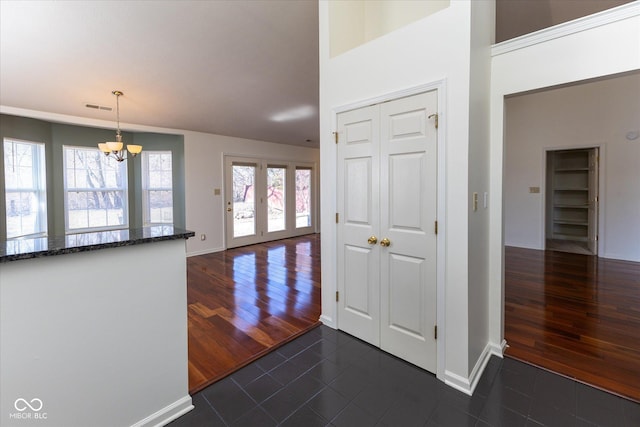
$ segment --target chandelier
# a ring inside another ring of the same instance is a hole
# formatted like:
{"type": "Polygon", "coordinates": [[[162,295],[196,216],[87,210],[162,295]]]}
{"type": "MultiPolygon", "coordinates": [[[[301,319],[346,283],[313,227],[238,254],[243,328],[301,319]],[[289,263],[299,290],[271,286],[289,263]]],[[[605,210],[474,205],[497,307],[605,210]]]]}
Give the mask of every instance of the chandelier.
{"type": "MultiPolygon", "coordinates": [[[[116,96],[117,110],[117,128],[115,141],[110,141],[102,143],[98,143],[98,148],[107,156],[111,155],[119,162],[126,160],[124,146],[121,133],[119,119],[119,97],[123,95],[123,91],[115,90],[111,93],[116,96]]],[[[142,145],[127,145],[126,150],[134,157],[142,151],[142,145]]]]}

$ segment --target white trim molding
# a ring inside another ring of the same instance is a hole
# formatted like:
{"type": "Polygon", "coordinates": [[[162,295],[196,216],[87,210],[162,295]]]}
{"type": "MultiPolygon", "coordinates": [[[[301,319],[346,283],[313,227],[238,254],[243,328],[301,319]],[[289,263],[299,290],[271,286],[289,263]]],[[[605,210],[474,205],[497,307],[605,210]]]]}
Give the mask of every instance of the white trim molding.
{"type": "Polygon", "coordinates": [[[188,395],[161,409],[155,413],[132,425],[131,427],[159,427],[164,426],[177,419],[183,415],[194,409],[191,396],[188,395]]]}
{"type": "Polygon", "coordinates": [[[580,32],[625,19],[640,15],[640,1],[634,1],[617,7],[560,24],[498,43],[492,46],[491,51],[492,56],[497,56],[534,45],[580,32]]]}
{"type": "Polygon", "coordinates": [[[187,258],[190,257],[209,254],[211,253],[215,253],[225,251],[225,247],[216,247],[218,248],[213,248],[197,251],[189,252],[186,254],[187,258]]]}
{"type": "Polygon", "coordinates": [[[495,355],[503,359],[503,352],[507,342],[503,340],[503,342],[499,345],[489,342],[487,344],[482,352],[468,378],[456,374],[449,371],[445,371],[445,376],[444,380],[446,384],[468,395],[472,395],[492,355],[495,355]]]}
{"type": "Polygon", "coordinates": [[[337,324],[334,319],[324,314],[322,314],[319,319],[322,324],[333,329],[337,329],[337,324]]]}

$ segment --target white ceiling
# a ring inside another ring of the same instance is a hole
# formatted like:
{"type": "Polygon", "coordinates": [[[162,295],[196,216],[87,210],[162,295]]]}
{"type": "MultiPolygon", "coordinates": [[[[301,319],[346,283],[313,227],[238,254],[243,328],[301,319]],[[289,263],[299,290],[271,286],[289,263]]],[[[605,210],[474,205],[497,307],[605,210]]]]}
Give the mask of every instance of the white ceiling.
{"type": "Polygon", "coordinates": [[[196,131],[282,143],[317,147],[319,135],[318,112],[318,0],[156,1],[2,1],[0,7],[0,106],[115,121],[115,97],[110,93],[115,89],[124,91],[120,101],[120,122],[196,131]],[[85,108],[87,103],[114,107],[112,112],[85,108]]]}

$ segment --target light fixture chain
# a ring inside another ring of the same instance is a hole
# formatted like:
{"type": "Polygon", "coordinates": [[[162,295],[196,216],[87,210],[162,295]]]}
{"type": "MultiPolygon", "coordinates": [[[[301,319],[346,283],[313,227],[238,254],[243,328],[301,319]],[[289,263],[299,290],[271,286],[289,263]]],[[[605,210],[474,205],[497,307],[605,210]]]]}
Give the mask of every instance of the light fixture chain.
{"type": "Polygon", "coordinates": [[[119,91],[117,92],[116,93],[117,110],[116,115],[117,113],[117,134],[120,135],[121,135],[119,120],[119,98],[121,94],[119,91]]]}

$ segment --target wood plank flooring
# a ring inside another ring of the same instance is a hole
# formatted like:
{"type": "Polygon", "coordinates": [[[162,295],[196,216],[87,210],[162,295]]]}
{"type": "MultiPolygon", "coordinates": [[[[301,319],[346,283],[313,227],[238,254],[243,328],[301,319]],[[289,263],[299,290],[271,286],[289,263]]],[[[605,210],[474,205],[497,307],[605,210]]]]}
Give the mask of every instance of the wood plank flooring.
{"type": "Polygon", "coordinates": [[[628,262],[554,251],[541,251],[511,247],[505,247],[505,337],[509,346],[505,354],[640,402],[640,263],[628,262]]]}
{"type": "Polygon", "coordinates": [[[319,324],[320,309],[320,236],[316,234],[228,250],[223,252],[191,257],[187,259],[189,389],[192,394],[314,327],[319,324]]]}

